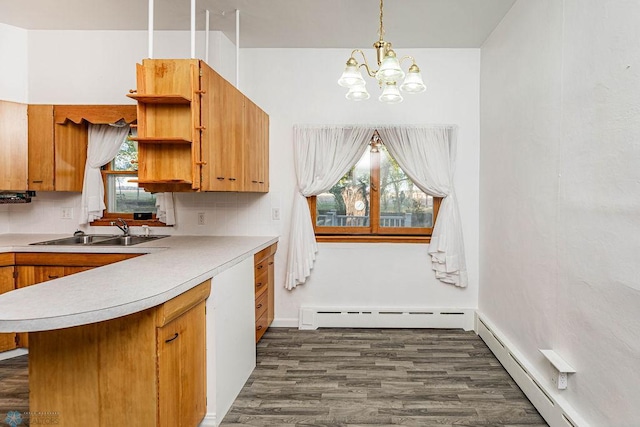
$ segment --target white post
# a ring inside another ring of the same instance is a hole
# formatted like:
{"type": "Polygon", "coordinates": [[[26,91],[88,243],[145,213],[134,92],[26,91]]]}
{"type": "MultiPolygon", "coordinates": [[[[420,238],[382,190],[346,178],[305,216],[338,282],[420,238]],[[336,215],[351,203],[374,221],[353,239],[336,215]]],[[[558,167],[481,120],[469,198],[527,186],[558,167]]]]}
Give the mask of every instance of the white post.
{"type": "Polygon", "coordinates": [[[240,38],[239,40],[240,32],[240,12],[237,8],[235,12],[236,16],[236,88],[240,89],[239,80],[239,56],[240,38]]]}
{"type": "Polygon", "coordinates": [[[195,42],[196,26],[195,22],[196,0],[191,0],[191,59],[195,58],[195,42]]]}
{"type": "Polygon", "coordinates": [[[148,7],[148,56],[150,59],[153,58],[153,34],[154,12],[154,0],[149,0],[148,7]]]}
{"type": "Polygon", "coordinates": [[[207,8],[205,16],[205,63],[209,64],[209,42],[210,20],[210,12],[207,8]]]}

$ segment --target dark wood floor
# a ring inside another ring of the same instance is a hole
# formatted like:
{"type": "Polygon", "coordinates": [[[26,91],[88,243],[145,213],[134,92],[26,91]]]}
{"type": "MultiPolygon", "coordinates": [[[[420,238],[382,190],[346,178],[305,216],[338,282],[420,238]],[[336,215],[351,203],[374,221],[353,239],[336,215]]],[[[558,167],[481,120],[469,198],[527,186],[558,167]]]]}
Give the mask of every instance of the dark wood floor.
{"type": "Polygon", "coordinates": [[[258,346],[257,367],[221,425],[227,427],[235,425],[266,426],[284,425],[317,426],[407,425],[416,426],[548,426],[476,333],[459,330],[391,329],[323,329],[315,331],[299,331],[295,329],[273,328],[268,330],[258,346]]]}
{"type": "MultiPolygon", "coordinates": [[[[302,331],[286,328],[270,328],[258,345],[257,367],[220,426],[270,426],[285,425],[308,426],[408,425],[413,426],[515,426],[539,427],[548,426],[479,337],[473,333],[459,330],[391,329],[323,329],[315,331],[302,331]]],[[[10,411],[27,412],[28,406],[27,355],[0,362],[0,425],[4,425],[6,414],[10,411]]]]}

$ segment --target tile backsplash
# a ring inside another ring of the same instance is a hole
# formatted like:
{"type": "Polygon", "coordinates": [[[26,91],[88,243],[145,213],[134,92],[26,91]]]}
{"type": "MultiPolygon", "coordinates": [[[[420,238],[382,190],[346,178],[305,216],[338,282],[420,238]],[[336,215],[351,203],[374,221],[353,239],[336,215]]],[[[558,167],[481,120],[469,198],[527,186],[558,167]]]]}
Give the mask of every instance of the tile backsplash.
{"type": "MultiPolygon", "coordinates": [[[[176,213],[176,226],[152,230],[152,233],[161,234],[205,235],[281,235],[281,220],[271,220],[272,207],[281,209],[281,199],[278,193],[271,192],[266,194],[242,193],[174,193],[174,202],[176,213]],[[203,224],[199,224],[200,215],[204,218],[203,224]]],[[[49,233],[68,234],[80,229],[88,233],[106,233],[117,232],[117,228],[78,226],[81,196],[76,193],[52,192],[40,192],[32,199],[32,203],[0,206],[0,233],[49,233]],[[63,212],[71,209],[71,218],[63,218],[63,212]]],[[[141,232],[136,227],[132,227],[134,233],[141,232]]]]}

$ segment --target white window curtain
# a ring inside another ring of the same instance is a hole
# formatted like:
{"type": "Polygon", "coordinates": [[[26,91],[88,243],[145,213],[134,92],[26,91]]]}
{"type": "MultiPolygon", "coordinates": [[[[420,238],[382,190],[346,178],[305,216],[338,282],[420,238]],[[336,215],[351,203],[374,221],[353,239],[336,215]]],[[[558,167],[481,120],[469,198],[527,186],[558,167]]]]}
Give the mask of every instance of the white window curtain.
{"type": "Polygon", "coordinates": [[[156,218],[167,225],[175,225],[175,213],[173,196],[173,192],[164,192],[160,193],[155,193],[157,210],[156,213],[156,218]]]}
{"type": "Polygon", "coordinates": [[[442,282],[465,288],[468,282],[461,223],[458,205],[455,195],[453,180],[455,168],[456,142],[456,126],[428,127],[389,126],[376,128],[389,152],[396,160],[401,168],[420,189],[431,196],[443,198],[437,217],[428,251],[431,256],[432,266],[437,278],[442,282]]]}
{"type": "Polygon", "coordinates": [[[126,124],[120,125],[100,125],[88,124],[88,138],[87,159],[85,167],[79,224],[82,225],[101,218],[106,207],[104,203],[104,186],[101,173],[100,168],[114,159],[125,139],[128,135],[130,127],[126,124]]]}
{"type": "Polygon", "coordinates": [[[292,289],[304,282],[309,275],[318,249],[308,204],[306,197],[320,194],[328,190],[339,181],[341,177],[355,165],[366,149],[373,133],[374,127],[352,126],[323,126],[319,127],[294,127],[294,161],[297,180],[297,189],[294,195],[285,288],[292,289]]]}

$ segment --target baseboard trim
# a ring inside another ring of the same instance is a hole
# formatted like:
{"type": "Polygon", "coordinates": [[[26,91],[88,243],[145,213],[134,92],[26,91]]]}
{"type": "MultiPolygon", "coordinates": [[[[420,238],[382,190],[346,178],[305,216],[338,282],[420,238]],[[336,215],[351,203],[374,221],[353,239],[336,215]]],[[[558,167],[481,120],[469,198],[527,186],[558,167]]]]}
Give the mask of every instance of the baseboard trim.
{"type": "Polygon", "coordinates": [[[467,308],[399,307],[301,307],[298,325],[299,329],[312,330],[321,327],[379,328],[460,328],[466,330],[474,330],[475,310],[467,308]]]}
{"type": "MultiPolygon", "coordinates": [[[[11,350],[3,352],[0,352],[0,361],[3,360],[9,359],[27,354],[28,354],[28,349],[19,348],[17,349],[11,350]]],[[[296,325],[297,327],[297,322],[296,325]]]]}
{"type": "Polygon", "coordinates": [[[293,328],[297,328],[299,323],[298,318],[275,318],[270,326],[270,327],[281,328],[289,327],[293,328]]]}
{"type": "Polygon", "coordinates": [[[590,425],[580,417],[571,405],[560,395],[561,391],[555,390],[549,387],[545,378],[484,314],[476,312],[476,332],[482,339],[546,421],[550,427],[586,427],[590,425]]]}
{"type": "Polygon", "coordinates": [[[217,426],[216,419],[216,414],[214,413],[207,413],[202,421],[199,425],[199,427],[215,427],[217,426]]]}

